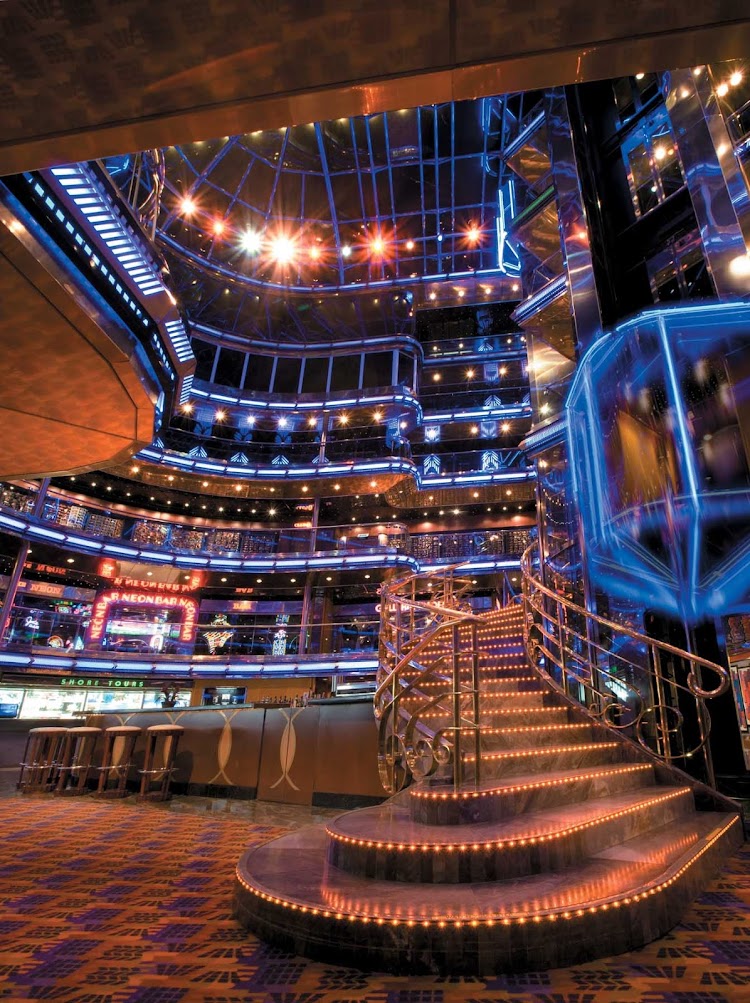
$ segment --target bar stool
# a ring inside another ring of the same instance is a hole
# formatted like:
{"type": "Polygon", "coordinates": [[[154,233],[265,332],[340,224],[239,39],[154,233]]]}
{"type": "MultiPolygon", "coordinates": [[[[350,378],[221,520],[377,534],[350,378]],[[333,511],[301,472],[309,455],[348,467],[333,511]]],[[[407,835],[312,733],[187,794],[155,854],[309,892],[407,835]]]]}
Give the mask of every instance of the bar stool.
{"type": "Polygon", "coordinates": [[[17,785],[17,789],[25,793],[50,791],[55,785],[62,747],[68,729],[59,727],[40,727],[29,730],[17,785]]]}
{"type": "Polygon", "coordinates": [[[59,765],[59,773],[55,793],[60,794],[86,794],[88,780],[93,768],[93,758],[97,740],[102,732],[102,728],[81,726],[68,729],[63,742],[59,765]]]}
{"type": "Polygon", "coordinates": [[[139,771],[141,775],[139,799],[159,801],[168,800],[171,796],[169,788],[179,741],[184,730],[181,726],[170,724],[152,725],[146,729],[146,749],[143,769],[139,771]],[[151,790],[152,781],[160,781],[159,786],[151,790]]]}
{"type": "Polygon", "coordinates": [[[136,742],[142,730],[139,726],[116,725],[105,729],[105,740],[102,764],[99,768],[99,780],[96,794],[103,797],[114,798],[127,796],[127,781],[129,772],[133,762],[133,755],[136,742]],[[112,778],[117,782],[113,788],[108,786],[112,778]]]}

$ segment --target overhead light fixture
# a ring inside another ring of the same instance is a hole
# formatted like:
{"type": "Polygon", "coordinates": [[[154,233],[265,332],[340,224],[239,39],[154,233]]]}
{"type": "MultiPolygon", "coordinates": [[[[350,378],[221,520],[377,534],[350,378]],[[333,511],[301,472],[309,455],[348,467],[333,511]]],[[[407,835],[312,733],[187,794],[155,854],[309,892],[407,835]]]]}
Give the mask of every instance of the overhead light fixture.
{"type": "Polygon", "coordinates": [[[214,221],[212,226],[212,230],[215,236],[221,236],[225,229],[225,225],[223,221],[218,219],[214,221]]]}
{"type": "Polygon", "coordinates": [[[278,264],[283,265],[289,264],[293,261],[295,254],[295,247],[293,241],[285,235],[280,235],[271,241],[270,249],[272,257],[278,264]]]}
{"type": "Polygon", "coordinates": [[[241,235],[240,242],[242,248],[247,254],[255,255],[259,253],[262,247],[262,237],[260,233],[252,229],[248,229],[241,235]]]}
{"type": "Polygon", "coordinates": [[[180,212],[184,215],[189,217],[196,211],[197,207],[196,202],[189,196],[185,196],[180,203],[180,212]]]}
{"type": "Polygon", "coordinates": [[[341,256],[344,258],[349,258],[352,253],[352,248],[348,245],[341,245],[341,256]]]}

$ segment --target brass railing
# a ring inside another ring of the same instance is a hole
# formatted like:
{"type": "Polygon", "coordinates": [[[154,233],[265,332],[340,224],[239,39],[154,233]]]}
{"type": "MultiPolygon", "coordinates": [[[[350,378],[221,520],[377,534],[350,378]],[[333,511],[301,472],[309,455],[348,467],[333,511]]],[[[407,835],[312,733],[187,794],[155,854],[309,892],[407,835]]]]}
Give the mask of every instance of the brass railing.
{"type": "Polygon", "coordinates": [[[423,575],[413,575],[384,584],[381,589],[381,621],[379,643],[379,666],[374,704],[379,730],[378,764],[383,787],[393,795],[413,780],[433,775],[438,771],[458,791],[466,781],[466,753],[470,750],[472,783],[480,781],[479,668],[477,626],[481,619],[473,613],[465,597],[471,586],[470,579],[459,576],[461,564],[447,567],[428,579],[423,575]],[[430,601],[418,599],[420,591],[430,590],[430,601]]]}
{"type": "Polygon", "coordinates": [[[705,700],[724,694],[730,684],[728,671],[720,665],[592,613],[559,592],[545,586],[536,573],[538,546],[535,542],[522,556],[524,621],[524,638],[528,660],[560,689],[609,726],[634,741],[666,763],[677,766],[714,788],[715,782],[709,739],[711,723],[705,700]]]}

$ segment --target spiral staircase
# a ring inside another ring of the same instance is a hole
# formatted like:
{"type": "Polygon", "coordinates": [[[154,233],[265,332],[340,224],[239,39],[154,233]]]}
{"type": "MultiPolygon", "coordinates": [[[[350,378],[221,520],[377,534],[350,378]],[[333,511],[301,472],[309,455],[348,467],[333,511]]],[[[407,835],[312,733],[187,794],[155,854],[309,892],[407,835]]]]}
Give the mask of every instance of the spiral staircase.
{"type": "Polygon", "coordinates": [[[413,576],[382,589],[381,665],[375,706],[379,729],[381,778],[391,798],[379,806],[347,812],[325,826],[308,827],[247,851],[237,867],[235,910],[239,921],[265,939],[297,953],[358,967],[390,971],[478,974],[557,967],[633,949],[666,933],[744,837],[737,808],[712,788],[706,700],[727,689],[727,672],[721,667],[592,615],[544,586],[534,575],[527,554],[523,602],[478,617],[469,610],[459,568],[447,569],[427,603],[418,597],[423,584],[413,576]]]}

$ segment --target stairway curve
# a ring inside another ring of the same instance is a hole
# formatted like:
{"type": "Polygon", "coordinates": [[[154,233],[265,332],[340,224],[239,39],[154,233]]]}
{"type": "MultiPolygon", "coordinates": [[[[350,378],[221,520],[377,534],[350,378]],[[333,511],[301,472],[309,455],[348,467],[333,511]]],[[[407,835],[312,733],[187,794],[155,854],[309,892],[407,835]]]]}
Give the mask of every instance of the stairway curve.
{"type": "MultiPolygon", "coordinates": [[[[299,830],[246,851],[238,863],[235,887],[235,915],[245,927],[284,949],[331,962],[391,972],[489,975],[501,972],[553,968],[634,949],[665,934],[743,839],[740,815],[728,811],[698,811],[694,789],[684,776],[657,764],[604,726],[593,722],[549,686],[524,658],[519,612],[509,609],[490,616],[480,632],[482,782],[473,783],[471,754],[464,757],[469,783],[457,793],[447,780],[436,777],[414,784],[382,805],[347,812],[328,823],[299,830]]],[[[441,683],[437,674],[425,684],[425,694],[441,683]]],[[[445,650],[436,644],[431,653],[436,659],[445,650]]]]}

